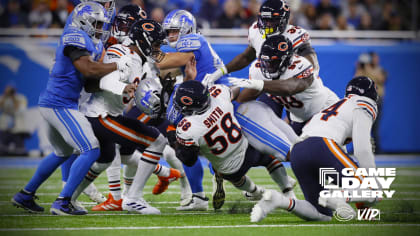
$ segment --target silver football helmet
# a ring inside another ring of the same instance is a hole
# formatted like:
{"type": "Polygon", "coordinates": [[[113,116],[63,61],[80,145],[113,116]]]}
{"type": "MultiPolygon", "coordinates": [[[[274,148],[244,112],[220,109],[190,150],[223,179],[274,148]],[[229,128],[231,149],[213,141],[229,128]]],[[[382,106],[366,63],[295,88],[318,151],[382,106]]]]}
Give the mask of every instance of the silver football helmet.
{"type": "Polygon", "coordinates": [[[167,42],[171,47],[175,48],[178,41],[182,35],[190,34],[193,33],[197,33],[196,19],[195,18],[191,13],[185,10],[174,10],[169,13],[168,14],[165,18],[162,25],[164,30],[167,34],[167,42]],[[177,37],[177,41],[171,42],[169,37],[168,30],[179,30],[179,33],[177,37]]]}
{"type": "Polygon", "coordinates": [[[158,77],[144,77],[140,82],[136,90],[135,95],[135,101],[137,108],[138,108],[153,119],[158,117],[162,108],[160,95],[162,91],[162,86],[158,77]]]}
{"type": "Polygon", "coordinates": [[[102,40],[102,42],[106,42],[110,34],[110,31],[104,30],[104,25],[110,23],[110,19],[107,14],[105,8],[101,4],[94,2],[85,2],[77,5],[73,12],[73,16],[71,26],[78,28],[82,30],[87,33],[89,37],[93,40],[95,44],[102,40]]]}
{"type": "Polygon", "coordinates": [[[109,2],[110,3],[108,7],[106,7],[107,13],[109,18],[113,18],[112,17],[116,8],[115,7],[115,0],[80,0],[81,3],[88,2],[92,1],[97,2],[104,6],[105,8],[105,4],[109,2]]]}

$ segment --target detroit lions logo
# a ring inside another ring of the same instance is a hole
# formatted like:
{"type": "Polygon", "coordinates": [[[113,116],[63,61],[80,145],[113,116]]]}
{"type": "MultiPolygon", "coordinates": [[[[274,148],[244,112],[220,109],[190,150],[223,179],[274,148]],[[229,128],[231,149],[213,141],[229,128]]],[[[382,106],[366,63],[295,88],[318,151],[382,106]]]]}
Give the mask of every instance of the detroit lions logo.
{"type": "Polygon", "coordinates": [[[78,11],[78,16],[81,16],[86,13],[89,14],[91,14],[93,11],[92,7],[88,5],[84,6],[81,10],[78,11]]]}

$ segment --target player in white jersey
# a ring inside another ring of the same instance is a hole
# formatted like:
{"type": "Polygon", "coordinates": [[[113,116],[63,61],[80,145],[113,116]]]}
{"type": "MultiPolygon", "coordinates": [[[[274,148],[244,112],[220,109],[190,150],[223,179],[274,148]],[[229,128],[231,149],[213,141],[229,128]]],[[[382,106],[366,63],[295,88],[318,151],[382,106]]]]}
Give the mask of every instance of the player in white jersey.
{"type": "Polygon", "coordinates": [[[258,166],[265,166],[269,172],[273,180],[282,188],[282,182],[283,174],[280,168],[282,166],[281,162],[274,158],[267,155],[260,154],[256,149],[249,145],[246,137],[242,135],[242,131],[237,119],[235,118],[233,105],[231,102],[232,96],[229,88],[224,85],[215,85],[208,89],[199,82],[194,80],[190,80],[182,83],[175,92],[174,103],[178,110],[185,116],[178,125],[176,130],[177,144],[176,152],[179,159],[186,165],[191,166],[197,161],[199,153],[207,158],[212,164],[215,171],[225,179],[230,181],[237,188],[244,191],[244,195],[249,199],[260,199],[264,190],[262,187],[256,186],[246,174],[251,167],[258,166]]]}
{"type": "Polygon", "coordinates": [[[231,83],[237,86],[248,88],[241,92],[237,100],[240,102],[244,102],[255,99],[259,96],[262,91],[268,92],[271,97],[283,104],[290,113],[291,126],[298,135],[301,135],[301,130],[307,121],[315,114],[339,100],[337,95],[328,88],[324,86],[321,78],[314,76],[313,69],[313,65],[306,59],[294,53],[291,41],[282,35],[274,35],[269,38],[263,43],[259,57],[259,63],[255,64],[256,66],[250,68],[250,76],[249,80],[238,80],[232,79],[231,83]]]}
{"type": "Polygon", "coordinates": [[[292,43],[294,52],[300,56],[302,56],[309,60],[314,67],[315,77],[317,77],[319,69],[319,66],[316,54],[310,43],[310,37],[307,31],[297,26],[291,25],[288,24],[290,13],[289,5],[283,0],[266,0],[261,6],[259,12],[258,21],[253,23],[250,27],[248,33],[248,46],[242,53],[238,55],[230,62],[223,67],[211,74],[205,79],[205,83],[208,84],[212,83],[223,75],[243,69],[251,63],[255,64],[259,55],[261,47],[265,40],[271,36],[280,34],[288,38],[292,43]]]}
{"type": "MultiPolygon", "coordinates": [[[[303,133],[293,148],[290,156],[292,168],[300,184],[306,200],[298,200],[290,199],[275,190],[267,190],[262,200],[257,203],[251,214],[251,222],[257,222],[265,218],[269,212],[278,207],[292,212],[303,219],[327,221],[331,219],[332,210],[342,209],[336,212],[340,217],[347,218],[351,215],[355,217],[355,212],[347,202],[351,201],[375,203],[378,199],[365,199],[355,198],[351,199],[341,198],[326,198],[320,197],[320,192],[325,188],[320,184],[319,173],[320,168],[332,168],[336,170],[340,179],[343,168],[375,168],[374,155],[372,151],[370,140],[371,128],[377,116],[377,106],[376,102],[378,97],[374,82],[369,77],[354,77],[346,86],[346,97],[324,110],[313,116],[311,120],[303,129],[303,133]],[[355,161],[339,147],[352,140],[354,145],[354,153],[359,165],[355,161]]],[[[338,184],[338,178],[332,182],[338,184]]]]}
{"type": "MultiPolygon", "coordinates": [[[[94,164],[78,189],[83,190],[83,184],[88,184],[94,180],[98,175],[110,165],[115,155],[115,143],[131,148],[144,150],[139,161],[134,155],[128,162],[138,162],[138,168],[133,180],[133,184],[122,202],[122,209],[142,214],[160,214],[159,210],[149,205],[143,198],[142,191],[147,180],[151,175],[157,164],[167,143],[167,139],[154,128],[143,124],[134,119],[132,119],[122,116],[125,107],[134,95],[136,84],[142,83],[141,78],[143,78],[143,65],[148,60],[155,60],[152,54],[153,48],[159,48],[164,39],[164,33],[160,24],[152,20],[139,20],[130,28],[129,37],[131,41],[130,46],[118,45],[112,45],[107,51],[104,61],[117,61],[125,55],[130,55],[134,63],[132,67],[132,72],[126,80],[120,80],[112,73],[104,77],[100,81],[99,87],[102,91],[94,93],[91,97],[81,108],[91,124],[103,150],[99,159],[94,164]]],[[[73,199],[77,198],[79,191],[73,195],[73,199]]]]}

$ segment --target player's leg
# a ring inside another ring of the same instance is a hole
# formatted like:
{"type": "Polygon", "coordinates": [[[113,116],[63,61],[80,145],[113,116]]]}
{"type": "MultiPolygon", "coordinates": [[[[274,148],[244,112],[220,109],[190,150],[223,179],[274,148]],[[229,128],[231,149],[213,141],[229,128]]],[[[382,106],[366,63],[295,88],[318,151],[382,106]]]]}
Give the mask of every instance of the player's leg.
{"type": "Polygon", "coordinates": [[[63,136],[67,143],[72,143],[76,147],[80,154],[71,166],[68,180],[57,200],[52,206],[50,211],[54,214],[68,214],[69,212],[65,206],[70,200],[70,199],[77,187],[81,182],[93,163],[98,159],[100,154],[99,143],[95,136],[91,126],[89,122],[83,114],[76,110],[62,108],[58,109],[53,109],[59,119],[61,125],[64,125],[69,135],[63,136]]]}
{"type": "Polygon", "coordinates": [[[143,189],[148,179],[155,169],[158,162],[162,156],[162,153],[167,142],[166,138],[155,128],[143,124],[135,120],[123,116],[113,117],[109,116],[105,118],[97,118],[98,122],[110,133],[110,136],[116,136],[115,141],[123,146],[145,149],[138,163],[138,168],[134,177],[133,183],[127,195],[123,200],[123,209],[143,214],[160,214],[159,210],[149,205],[143,198],[143,189]]]}
{"type": "Polygon", "coordinates": [[[178,179],[180,180],[181,194],[181,201],[185,199],[189,200],[192,195],[190,186],[187,178],[186,178],[184,169],[181,161],[176,157],[175,151],[168,144],[163,151],[163,156],[170,166],[175,169],[170,169],[169,176],[164,176],[159,174],[158,177],[159,181],[158,182],[153,189],[152,194],[160,194],[167,190],[170,183],[178,179]]]}
{"type": "MultiPolygon", "coordinates": [[[[97,189],[95,185],[93,183],[86,187],[85,190],[82,192],[86,195],[93,201],[97,203],[101,203],[105,201],[106,199],[97,189]]],[[[68,179],[68,178],[71,166],[78,156],[78,154],[72,154],[61,166],[62,175],[63,189],[68,179]]],[[[83,206],[81,206],[81,204],[77,202],[73,202],[72,204],[77,208],[79,208],[85,210],[83,206]]]]}
{"type": "Polygon", "coordinates": [[[236,118],[240,124],[244,134],[247,138],[251,146],[257,149],[259,152],[273,156],[281,161],[285,161],[291,144],[297,137],[289,126],[275,115],[273,111],[265,104],[257,101],[252,101],[241,104],[238,108],[235,113],[236,118]]]}
{"type": "MultiPolygon", "coordinates": [[[[286,161],[286,157],[291,145],[297,138],[297,137],[293,130],[284,121],[277,117],[274,113],[266,104],[256,101],[252,101],[240,105],[235,114],[240,124],[244,134],[248,138],[249,144],[261,153],[269,155],[280,161],[286,161]],[[259,115],[264,113],[264,116],[259,115]]],[[[276,164],[276,168],[279,168],[276,173],[280,175],[275,178],[279,181],[277,183],[282,187],[282,191],[285,190],[286,192],[293,188],[295,182],[292,178],[288,176],[286,171],[283,165],[276,164]]],[[[288,193],[293,197],[293,191],[288,193]]]]}
{"type": "Polygon", "coordinates": [[[292,168],[300,184],[306,200],[299,200],[290,198],[274,190],[268,190],[264,193],[263,198],[255,206],[251,214],[251,222],[258,222],[267,216],[267,214],[276,208],[281,208],[291,212],[300,217],[306,220],[327,221],[331,219],[331,210],[320,206],[318,204],[319,193],[322,189],[318,182],[319,165],[323,165],[317,160],[322,159],[322,150],[321,152],[317,149],[320,144],[317,140],[308,139],[295,145],[291,153],[291,160],[292,168]]]}
{"type": "Polygon", "coordinates": [[[196,162],[193,166],[189,167],[185,165],[183,165],[187,177],[191,187],[192,193],[192,197],[191,201],[187,204],[176,208],[176,209],[181,211],[200,210],[204,210],[204,211],[208,210],[208,203],[209,199],[205,195],[203,188],[202,182],[204,174],[202,164],[199,157],[196,162]]]}
{"type": "Polygon", "coordinates": [[[73,153],[73,148],[69,145],[66,142],[60,134],[59,131],[48,123],[47,128],[47,136],[50,141],[53,148],[54,152],[49,155],[42,160],[39,165],[35,173],[31,179],[23,189],[19,193],[15,194],[12,200],[13,205],[23,208],[31,212],[42,212],[44,208],[36,204],[34,200],[35,194],[36,191],[43,182],[64,162],[65,162],[67,157],[73,153]]]}

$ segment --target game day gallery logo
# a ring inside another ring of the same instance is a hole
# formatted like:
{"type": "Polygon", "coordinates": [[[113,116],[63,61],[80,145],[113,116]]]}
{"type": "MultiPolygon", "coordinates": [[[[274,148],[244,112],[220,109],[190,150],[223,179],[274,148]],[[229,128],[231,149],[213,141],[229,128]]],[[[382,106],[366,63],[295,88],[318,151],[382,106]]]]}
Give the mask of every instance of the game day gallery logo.
{"type": "MultiPolygon", "coordinates": [[[[367,199],[375,199],[392,198],[396,191],[391,189],[391,185],[394,181],[396,176],[396,168],[360,168],[356,169],[350,168],[345,168],[339,173],[333,168],[319,168],[319,184],[325,188],[320,193],[320,197],[325,198],[341,198],[350,199],[354,202],[358,200],[363,201],[367,199]]],[[[369,208],[364,209],[359,209],[357,213],[357,220],[376,220],[380,219],[380,213],[379,209],[369,208]]],[[[353,219],[354,216],[349,217],[345,219],[336,218],[341,221],[347,221],[353,219]]]]}

